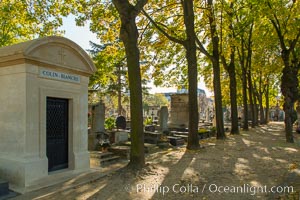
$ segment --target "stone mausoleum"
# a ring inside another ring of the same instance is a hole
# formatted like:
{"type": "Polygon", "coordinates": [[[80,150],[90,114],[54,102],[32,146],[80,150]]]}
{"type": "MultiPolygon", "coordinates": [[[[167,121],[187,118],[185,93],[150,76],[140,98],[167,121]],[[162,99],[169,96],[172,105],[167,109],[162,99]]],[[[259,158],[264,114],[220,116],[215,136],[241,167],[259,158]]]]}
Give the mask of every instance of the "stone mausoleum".
{"type": "Polygon", "coordinates": [[[89,155],[87,147],[88,86],[89,76],[95,72],[94,64],[86,52],[75,43],[63,37],[52,36],[0,48],[0,131],[0,177],[8,181],[11,189],[23,193],[33,186],[49,177],[59,174],[63,175],[71,171],[83,171],[89,169],[89,155]]]}

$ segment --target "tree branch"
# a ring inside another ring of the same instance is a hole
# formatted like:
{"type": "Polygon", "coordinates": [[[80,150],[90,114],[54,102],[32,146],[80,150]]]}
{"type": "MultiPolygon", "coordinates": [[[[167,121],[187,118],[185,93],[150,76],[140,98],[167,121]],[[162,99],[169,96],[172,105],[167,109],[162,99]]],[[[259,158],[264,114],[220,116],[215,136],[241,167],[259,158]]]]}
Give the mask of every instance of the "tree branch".
{"type": "MultiPolygon", "coordinates": [[[[274,27],[278,36],[280,43],[280,45],[283,51],[284,51],[288,50],[286,49],[286,45],[285,45],[283,36],[281,30],[279,21],[275,13],[273,13],[273,15],[275,19],[274,21],[274,19],[270,19],[270,20],[274,27]]],[[[269,8],[272,10],[272,6],[271,6],[270,2],[267,2],[269,8]]]]}
{"type": "Polygon", "coordinates": [[[145,5],[147,4],[148,0],[138,0],[135,6],[135,9],[137,12],[138,13],[142,10],[145,5]]]}
{"type": "Polygon", "coordinates": [[[143,13],[146,17],[155,27],[160,32],[166,37],[170,40],[176,43],[184,45],[185,43],[185,41],[181,40],[178,39],[170,35],[155,22],[147,13],[143,8],[142,11],[143,13]]]}
{"type": "Polygon", "coordinates": [[[161,11],[165,9],[166,8],[168,8],[169,11],[171,9],[167,7],[169,7],[174,6],[180,4],[178,3],[173,3],[171,4],[170,4],[163,6],[158,9],[152,11],[151,14],[153,14],[161,11]]]}
{"type": "Polygon", "coordinates": [[[211,60],[213,59],[213,56],[209,54],[210,53],[206,50],[201,42],[197,36],[196,39],[196,44],[198,45],[197,48],[197,49],[211,60]]]}
{"type": "Polygon", "coordinates": [[[143,31],[140,35],[140,39],[138,43],[139,44],[142,42],[143,36],[147,29],[150,23],[151,22],[148,22],[144,29],[143,30],[143,31]]]}
{"type": "Polygon", "coordinates": [[[298,33],[296,37],[291,43],[289,50],[292,51],[293,51],[299,39],[300,35],[300,27],[298,30],[298,33]]]}
{"type": "Polygon", "coordinates": [[[112,0],[113,3],[120,14],[122,14],[122,10],[128,10],[128,7],[133,6],[127,1],[129,0],[123,1],[125,0],[112,0]]]}

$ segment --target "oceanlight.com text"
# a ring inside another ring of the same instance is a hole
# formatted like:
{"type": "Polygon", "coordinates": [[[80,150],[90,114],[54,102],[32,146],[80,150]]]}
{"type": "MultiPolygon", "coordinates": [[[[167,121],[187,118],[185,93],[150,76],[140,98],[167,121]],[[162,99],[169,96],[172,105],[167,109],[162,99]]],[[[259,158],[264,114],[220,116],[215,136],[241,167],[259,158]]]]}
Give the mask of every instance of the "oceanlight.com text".
{"type": "Polygon", "coordinates": [[[287,193],[293,193],[294,191],[293,186],[266,186],[268,185],[260,186],[253,186],[249,184],[244,184],[240,186],[229,186],[214,184],[204,184],[201,186],[193,184],[185,184],[187,185],[176,184],[169,186],[157,184],[149,184],[151,185],[143,184],[138,184],[133,187],[125,186],[126,190],[134,191],[138,193],[159,193],[163,195],[170,193],[195,193],[193,194],[206,192],[213,193],[219,193],[230,194],[228,193],[237,194],[245,194],[254,195],[264,193],[276,193],[280,194],[287,193]]]}
{"type": "Polygon", "coordinates": [[[209,192],[214,193],[241,193],[246,194],[255,195],[259,193],[280,193],[278,194],[287,193],[292,193],[295,191],[294,190],[293,186],[274,186],[268,187],[267,185],[261,186],[253,186],[249,184],[244,184],[241,186],[223,186],[215,184],[209,184],[208,187],[209,192]]]}

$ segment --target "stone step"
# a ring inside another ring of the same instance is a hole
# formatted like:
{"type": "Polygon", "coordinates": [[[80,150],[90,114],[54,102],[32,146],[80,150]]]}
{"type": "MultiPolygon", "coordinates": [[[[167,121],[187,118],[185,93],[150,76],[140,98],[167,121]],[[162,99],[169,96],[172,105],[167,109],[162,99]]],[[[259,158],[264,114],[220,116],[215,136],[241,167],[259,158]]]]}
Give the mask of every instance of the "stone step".
{"type": "Polygon", "coordinates": [[[118,146],[113,146],[109,147],[109,151],[113,152],[116,155],[120,156],[122,158],[129,159],[130,157],[130,146],[120,146],[116,145],[118,146]]]}
{"type": "Polygon", "coordinates": [[[91,151],[90,154],[90,158],[99,158],[100,159],[109,157],[113,155],[113,153],[111,152],[107,152],[95,151],[91,151]]]}
{"type": "MultiPolygon", "coordinates": [[[[126,142],[121,145],[123,146],[113,146],[109,148],[109,151],[111,151],[119,155],[120,154],[122,154],[121,157],[126,157],[123,155],[129,156],[130,152],[130,150],[131,142],[126,142]]],[[[146,143],[145,141],[144,145],[145,149],[145,153],[149,153],[153,152],[153,151],[157,145],[156,144],[146,143]]]]}
{"type": "Polygon", "coordinates": [[[179,137],[183,139],[184,139],[185,142],[189,141],[188,140],[188,135],[174,134],[175,137],[179,137]]]}
{"type": "Polygon", "coordinates": [[[100,166],[107,165],[114,162],[118,161],[120,158],[120,156],[109,156],[111,157],[101,158],[90,158],[90,165],[93,166],[98,166],[98,167],[100,166]]]}
{"type": "Polygon", "coordinates": [[[8,182],[2,179],[0,179],[0,197],[3,196],[10,194],[9,193],[9,186],[8,182]]]}
{"type": "Polygon", "coordinates": [[[184,141],[185,143],[184,139],[180,138],[182,137],[177,137],[170,136],[166,137],[168,138],[171,145],[175,146],[179,146],[184,145],[184,141]]]}

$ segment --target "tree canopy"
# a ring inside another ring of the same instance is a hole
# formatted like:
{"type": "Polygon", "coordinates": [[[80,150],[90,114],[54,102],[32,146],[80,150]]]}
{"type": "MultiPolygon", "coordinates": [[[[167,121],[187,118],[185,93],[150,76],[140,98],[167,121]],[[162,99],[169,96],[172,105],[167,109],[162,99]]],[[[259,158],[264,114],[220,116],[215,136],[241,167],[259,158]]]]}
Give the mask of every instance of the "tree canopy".
{"type": "Polygon", "coordinates": [[[2,0],[0,3],[0,46],[6,46],[15,43],[30,39],[32,39],[49,35],[62,35],[63,31],[59,30],[59,28],[62,24],[62,17],[67,15],[71,13],[73,9],[73,5],[74,1],[70,0],[60,0],[56,1],[44,0],[31,0],[23,1],[2,0]]]}
{"type": "MultiPolygon", "coordinates": [[[[282,96],[284,109],[286,116],[287,142],[293,142],[291,116],[294,111],[294,103],[299,99],[298,90],[298,74],[300,63],[300,46],[299,42],[300,32],[300,2],[293,0],[284,0],[280,1],[272,0],[230,0],[215,1],[211,0],[195,1],[189,0],[147,1],[75,0],[61,0],[57,1],[41,0],[15,1],[3,0],[0,4],[0,19],[1,23],[0,34],[0,47],[24,40],[55,34],[64,34],[59,28],[62,24],[62,17],[72,13],[77,17],[77,25],[83,25],[85,21],[90,20],[90,30],[98,35],[99,41],[92,44],[90,52],[99,71],[91,78],[90,87],[108,92],[120,91],[129,89],[131,101],[136,102],[139,107],[134,113],[140,116],[142,107],[141,97],[144,84],[148,81],[152,81],[157,86],[172,86],[189,88],[190,95],[190,113],[198,113],[193,107],[197,107],[195,92],[199,78],[203,76],[207,86],[214,92],[215,108],[217,120],[217,130],[219,139],[225,138],[223,126],[223,107],[229,107],[231,111],[232,126],[236,133],[238,128],[238,107],[242,107],[243,113],[243,129],[248,131],[248,118],[252,121],[252,126],[268,122],[268,110],[276,104],[275,96],[282,96]]],[[[195,131],[197,121],[189,125],[195,131]]],[[[197,115],[191,114],[192,120],[198,121],[197,115]]]]}

